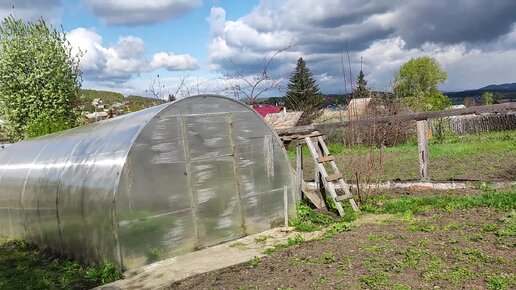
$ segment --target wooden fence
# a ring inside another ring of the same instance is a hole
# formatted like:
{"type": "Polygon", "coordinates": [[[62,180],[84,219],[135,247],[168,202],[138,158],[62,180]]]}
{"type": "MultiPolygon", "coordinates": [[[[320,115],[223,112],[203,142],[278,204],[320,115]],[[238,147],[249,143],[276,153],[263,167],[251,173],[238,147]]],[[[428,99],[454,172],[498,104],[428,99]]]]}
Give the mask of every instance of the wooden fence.
{"type": "Polygon", "coordinates": [[[430,180],[428,168],[429,158],[428,142],[429,124],[429,120],[435,119],[439,119],[456,116],[462,116],[469,115],[472,121],[465,121],[460,125],[453,125],[459,130],[465,131],[472,130],[487,130],[490,128],[501,128],[503,123],[504,130],[516,128],[515,123],[516,102],[458,109],[416,113],[400,115],[386,116],[348,121],[328,123],[314,124],[306,126],[302,126],[279,130],[276,132],[281,136],[285,136],[299,134],[304,134],[318,130],[343,128],[350,126],[365,126],[375,124],[400,122],[417,121],[418,150],[419,162],[419,172],[422,180],[430,180]],[[484,120],[488,124],[483,124],[484,120]],[[492,114],[490,115],[481,115],[483,114],[492,114]],[[500,121],[491,121],[496,119],[500,121]]]}
{"type": "Polygon", "coordinates": [[[510,114],[501,114],[479,115],[456,116],[439,119],[430,119],[430,125],[431,129],[434,134],[444,131],[452,132],[460,135],[463,134],[468,134],[489,131],[502,131],[516,129],[516,113],[510,114]]]}

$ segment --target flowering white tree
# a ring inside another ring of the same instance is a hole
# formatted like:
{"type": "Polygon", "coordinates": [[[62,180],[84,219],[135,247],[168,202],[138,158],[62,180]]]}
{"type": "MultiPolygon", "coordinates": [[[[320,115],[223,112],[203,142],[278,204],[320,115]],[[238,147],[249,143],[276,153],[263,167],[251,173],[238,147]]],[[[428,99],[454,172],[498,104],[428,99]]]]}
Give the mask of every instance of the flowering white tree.
{"type": "Polygon", "coordinates": [[[8,15],[0,25],[0,115],[5,122],[5,126],[10,138],[16,140],[46,134],[76,126],[78,121],[78,107],[80,99],[81,73],[79,66],[80,53],[76,55],[72,54],[71,46],[66,38],[66,34],[45,23],[41,18],[38,22],[27,23],[8,15]]]}

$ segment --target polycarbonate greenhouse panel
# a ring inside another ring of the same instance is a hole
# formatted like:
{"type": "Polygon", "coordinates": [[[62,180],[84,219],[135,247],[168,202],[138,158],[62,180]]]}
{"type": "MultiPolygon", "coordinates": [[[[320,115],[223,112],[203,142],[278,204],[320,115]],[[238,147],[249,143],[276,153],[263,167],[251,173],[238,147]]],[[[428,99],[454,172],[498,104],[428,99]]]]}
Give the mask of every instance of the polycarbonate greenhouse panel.
{"type": "Polygon", "coordinates": [[[292,170],[288,158],[280,140],[275,133],[254,110],[240,102],[220,96],[200,95],[59,133],[20,142],[0,151],[0,233],[24,238],[33,243],[91,263],[109,261],[125,269],[132,269],[151,262],[231,240],[268,229],[283,219],[284,210],[283,195],[287,188],[290,215],[295,213],[292,170]]]}

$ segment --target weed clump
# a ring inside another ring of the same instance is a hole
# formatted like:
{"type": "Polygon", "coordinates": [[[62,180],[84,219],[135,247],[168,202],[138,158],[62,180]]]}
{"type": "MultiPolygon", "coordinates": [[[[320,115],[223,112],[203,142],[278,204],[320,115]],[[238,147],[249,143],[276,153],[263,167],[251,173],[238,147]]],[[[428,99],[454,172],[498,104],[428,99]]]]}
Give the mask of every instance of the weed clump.
{"type": "Polygon", "coordinates": [[[6,237],[0,237],[0,277],[0,289],[87,289],[123,278],[122,274],[119,269],[112,264],[107,262],[99,265],[89,266],[83,265],[75,261],[59,257],[48,251],[42,250],[35,246],[21,239],[6,237]]]}

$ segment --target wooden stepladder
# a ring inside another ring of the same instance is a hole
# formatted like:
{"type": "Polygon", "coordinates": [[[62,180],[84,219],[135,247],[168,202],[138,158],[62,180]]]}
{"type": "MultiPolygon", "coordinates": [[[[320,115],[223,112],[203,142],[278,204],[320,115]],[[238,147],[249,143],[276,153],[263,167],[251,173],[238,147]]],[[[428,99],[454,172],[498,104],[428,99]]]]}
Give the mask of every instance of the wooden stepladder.
{"type": "MultiPolygon", "coordinates": [[[[349,189],[349,187],[343,178],[343,176],[338,167],[325,142],[324,143],[323,135],[316,131],[310,133],[312,134],[297,136],[291,136],[292,140],[297,140],[306,143],[315,164],[316,172],[316,183],[318,183],[319,175],[320,174],[322,180],[322,184],[329,195],[335,204],[340,216],[345,215],[341,201],[348,200],[354,211],[360,211],[349,189]],[[344,195],[338,195],[336,189],[336,184],[339,184],[340,188],[344,191],[344,195]],[[328,162],[333,172],[330,174],[325,166],[328,162]]],[[[297,151],[298,159],[298,165],[296,169],[296,177],[298,184],[304,184],[302,176],[302,168],[300,168],[302,160],[301,144],[298,143],[297,151]]],[[[314,200],[310,195],[308,197],[314,202],[314,200]]],[[[298,189],[301,191],[302,187],[298,189]]]]}

